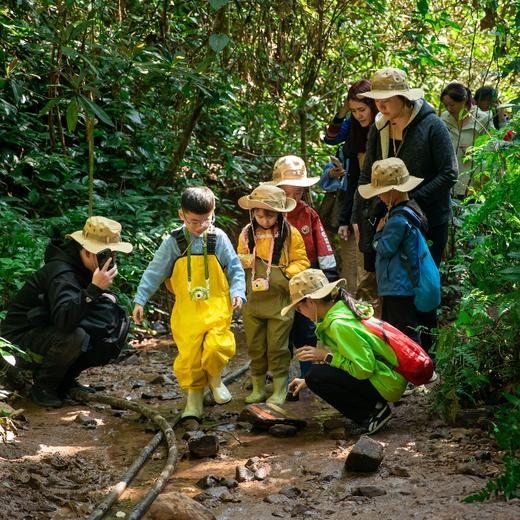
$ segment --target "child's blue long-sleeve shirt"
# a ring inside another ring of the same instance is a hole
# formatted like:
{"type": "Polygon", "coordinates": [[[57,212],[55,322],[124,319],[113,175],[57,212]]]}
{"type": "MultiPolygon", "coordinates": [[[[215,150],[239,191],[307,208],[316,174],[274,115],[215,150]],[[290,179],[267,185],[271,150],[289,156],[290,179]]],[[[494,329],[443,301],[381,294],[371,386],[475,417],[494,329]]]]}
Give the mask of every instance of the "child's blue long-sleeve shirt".
{"type": "MultiPolygon", "coordinates": [[[[135,304],[144,305],[157,290],[164,281],[171,276],[174,263],[184,252],[180,252],[176,239],[170,235],[163,241],[143,274],[134,299],[135,304]]],[[[221,229],[214,227],[211,231],[216,234],[215,255],[226,274],[230,289],[230,298],[239,297],[246,302],[245,289],[245,274],[237,254],[227,236],[221,229]]],[[[190,234],[192,254],[203,254],[203,237],[190,234]]]]}

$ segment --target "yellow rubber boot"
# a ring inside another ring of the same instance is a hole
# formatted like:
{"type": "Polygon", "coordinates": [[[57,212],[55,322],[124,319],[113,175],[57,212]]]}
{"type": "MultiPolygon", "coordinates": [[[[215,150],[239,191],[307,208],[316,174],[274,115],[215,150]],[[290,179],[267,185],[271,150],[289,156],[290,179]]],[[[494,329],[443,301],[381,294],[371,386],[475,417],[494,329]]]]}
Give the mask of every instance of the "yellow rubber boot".
{"type": "Polygon", "coordinates": [[[213,396],[213,398],[217,404],[225,404],[232,400],[232,396],[228,389],[224,384],[221,379],[221,374],[213,377],[208,377],[209,381],[209,386],[213,396]]]}
{"type": "Polygon", "coordinates": [[[198,389],[189,389],[185,408],[181,416],[182,418],[187,417],[192,417],[200,419],[203,414],[203,406],[204,388],[198,389]]]}
{"type": "Polygon", "coordinates": [[[251,377],[253,388],[252,392],[245,398],[245,402],[248,404],[262,402],[265,400],[267,395],[265,390],[266,374],[259,376],[253,376],[251,377]]]}
{"type": "Polygon", "coordinates": [[[273,377],[273,392],[271,396],[267,399],[267,403],[281,406],[285,403],[287,392],[288,376],[280,376],[278,377],[273,377]]]}

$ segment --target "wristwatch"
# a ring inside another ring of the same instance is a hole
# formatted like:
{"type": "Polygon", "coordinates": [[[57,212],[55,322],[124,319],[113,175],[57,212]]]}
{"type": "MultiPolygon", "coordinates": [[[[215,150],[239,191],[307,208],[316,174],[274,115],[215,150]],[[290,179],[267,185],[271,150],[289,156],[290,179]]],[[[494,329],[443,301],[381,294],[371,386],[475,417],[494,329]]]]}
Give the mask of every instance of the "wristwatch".
{"type": "Polygon", "coordinates": [[[327,353],[326,357],[324,359],[324,363],[328,364],[329,366],[331,363],[333,358],[333,354],[331,353],[327,353]]]}

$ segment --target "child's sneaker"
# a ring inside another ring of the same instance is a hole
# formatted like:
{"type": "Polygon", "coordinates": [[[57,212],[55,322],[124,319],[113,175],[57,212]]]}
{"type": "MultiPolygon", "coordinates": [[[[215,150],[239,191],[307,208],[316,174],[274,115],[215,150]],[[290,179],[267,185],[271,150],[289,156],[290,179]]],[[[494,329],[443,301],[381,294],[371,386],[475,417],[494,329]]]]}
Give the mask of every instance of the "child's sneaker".
{"type": "Polygon", "coordinates": [[[364,422],[363,420],[363,426],[367,435],[371,435],[379,430],[391,419],[392,415],[391,409],[387,403],[379,403],[376,405],[376,409],[373,414],[368,417],[364,422]]]}

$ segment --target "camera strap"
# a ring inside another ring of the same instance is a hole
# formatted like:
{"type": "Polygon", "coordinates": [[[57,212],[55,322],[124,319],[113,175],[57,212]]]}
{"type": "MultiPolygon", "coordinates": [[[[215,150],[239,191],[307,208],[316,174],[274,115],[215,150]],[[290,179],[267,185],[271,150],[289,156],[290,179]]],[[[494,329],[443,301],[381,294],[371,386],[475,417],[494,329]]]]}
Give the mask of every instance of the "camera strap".
{"type": "MultiPolygon", "coordinates": [[[[269,281],[271,270],[275,241],[278,236],[277,232],[273,235],[271,235],[271,241],[270,250],[267,268],[266,273],[266,277],[269,281]]],[[[252,254],[253,255],[252,264],[252,280],[256,280],[256,242],[252,254]]]]}
{"type": "MultiPolygon", "coordinates": [[[[183,230],[187,245],[186,251],[187,261],[188,292],[191,291],[192,272],[191,267],[191,239],[188,232],[186,228],[183,230]]],[[[204,232],[202,239],[203,241],[204,271],[205,271],[205,282],[206,288],[209,292],[209,273],[208,250],[208,231],[204,232]]]]}

